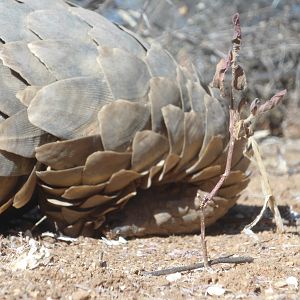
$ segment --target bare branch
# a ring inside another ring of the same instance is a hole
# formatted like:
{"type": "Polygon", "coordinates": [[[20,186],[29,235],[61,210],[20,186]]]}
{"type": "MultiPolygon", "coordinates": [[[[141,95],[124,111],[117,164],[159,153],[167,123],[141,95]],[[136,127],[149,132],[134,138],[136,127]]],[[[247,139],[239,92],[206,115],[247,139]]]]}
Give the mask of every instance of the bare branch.
{"type": "Polygon", "coordinates": [[[259,115],[272,109],[282,102],[284,96],[286,95],[287,91],[286,89],[277,93],[269,100],[262,104],[260,104],[260,102],[257,98],[251,103],[250,110],[252,115],[255,116],[259,115]]]}

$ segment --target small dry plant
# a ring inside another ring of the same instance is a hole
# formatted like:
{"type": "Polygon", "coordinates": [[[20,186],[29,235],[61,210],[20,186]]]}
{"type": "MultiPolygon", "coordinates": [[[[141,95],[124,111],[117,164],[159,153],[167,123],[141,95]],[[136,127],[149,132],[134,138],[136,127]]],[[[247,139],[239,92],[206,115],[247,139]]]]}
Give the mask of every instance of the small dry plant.
{"type": "Polygon", "coordinates": [[[256,117],[270,110],[279,104],[282,100],[286,93],[286,89],[277,93],[270,99],[262,103],[258,99],[254,99],[250,105],[249,111],[249,116],[242,118],[242,110],[246,104],[243,98],[243,92],[246,88],[246,77],[243,68],[239,65],[238,60],[242,37],[241,33],[240,20],[238,12],[233,17],[234,34],[232,40],[232,48],[225,59],[221,59],[216,68],[216,72],[213,81],[213,86],[219,89],[223,99],[229,106],[230,117],[229,128],[230,137],[228,147],[227,159],[224,172],[215,186],[203,199],[200,198],[202,193],[200,191],[196,194],[200,201],[201,240],[203,255],[203,262],[194,265],[178,267],[150,272],[144,272],[143,275],[151,275],[155,276],[164,275],[177,272],[181,272],[203,267],[207,268],[218,263],[241,263],[252,262],[254,258],[248,257],[234,257],[230,256],[209,260],[208,257],[205,233],[205,219],[204,210],[209,203],[214,202],[214,197],[217,193],[230,173],[235,143],[239,138],[246,138],[249,143],[248,150],[252,149],[253,155],[259,169],[262,180],[262,187],[265,198],[265,202],[260,213],[251,224],[245,227],[244,231],[251,232],[252,227],[256,225],[261,218],[267,206],[269,206],[274,216],[278,232],[283,232],[283,223],[274,197],[271,190],[267,174],[261,156],[258,146],[253,137],[253,125],[256,117]]]}
{"type": "Polygon", "coordinates": [[[245,73],[241,66],[238,64],[238,60],[242,37],[241,32],[239,13],[233,15],[234,34],[232,40],[232,48],[225,59],[221,59],[216,68],[216,72],[213,81],[213,86],[219,89],[222,97],[229,103],[230,111],[229,131],[230,135],[225,171],[211,192],[201,199],[200,211],[201,223],[201,239],[203,252],[204,266],[208,267],[210,264],[207,253],[207,247],[205,237],[205,223],[204,210],[209,202],[213,202],[213,198],[217,193],[230,173],[235,141],[243,137],[248,139],[250,148],[252,149],[262,178],[262,186],[265,197],[265,202],[261,212],[254,221],[244,229],[250,231],[253,226],[259,221],[268,204],[273,213],[275,220],[278,232],[283,232],[283,224],[276,202],[275,198],[272,193],[265,168],[256,142],[253,137],[253,124],[256,117],[268,111],[278,105],[286,93],[286,89],[275,94],[271,99],[261,103],[258,99],[254,99],[250,105],[250,115],[246,118],[242,118],[241,111],[245,104],[243,100],[242,92],[246,89],[246,78],[245,73]]]}

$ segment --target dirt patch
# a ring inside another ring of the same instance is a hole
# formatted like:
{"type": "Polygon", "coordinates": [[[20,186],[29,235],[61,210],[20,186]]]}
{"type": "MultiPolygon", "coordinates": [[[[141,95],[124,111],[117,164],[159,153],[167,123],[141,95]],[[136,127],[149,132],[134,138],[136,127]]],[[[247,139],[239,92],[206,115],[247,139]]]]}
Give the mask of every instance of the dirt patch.
{"type": "Polygon", "coordinates": [[[176,236],[165,238],[156,237],[124,241],[114,245],[109,245],[102,240],[83,238],[68,241],[60,241],[53,237],[39,235],[32,239],[29,232],[17,233],[14,229],[0,237],[0,299],[143,299],[200,299],[205,297],[209,287],[216,285],[226,299],[299,299],[299,293],[297,283],[300,277],[300,240],[297,225],[298,213],[300,213],[300,194],[299,187],[300,175],[297,168],[300,161],[299,140],[268,139],[263,142],[262,146],[268,170],[272,174],[270,180],[285,218],[285,234],[277,234],[270,216],[266,215],[255,229],[255,237],[240,233],[243,226],[251,221],[261,208],[263,200],[260,185],[260,177],[253,167],[252,181],[239,202],[225,217],[208,230],[208,246],[210,259],[233,254],[241,256],[245,255],[254,257],[254,263],[235,265],[221,264],[213,266],[212,271],[197,270],[183,273],[174,278],[142,276],[141,271],[145,270],[149,271],[164,268],[192,264],[202,261],[200,239],[198,235],[176,236]]]}

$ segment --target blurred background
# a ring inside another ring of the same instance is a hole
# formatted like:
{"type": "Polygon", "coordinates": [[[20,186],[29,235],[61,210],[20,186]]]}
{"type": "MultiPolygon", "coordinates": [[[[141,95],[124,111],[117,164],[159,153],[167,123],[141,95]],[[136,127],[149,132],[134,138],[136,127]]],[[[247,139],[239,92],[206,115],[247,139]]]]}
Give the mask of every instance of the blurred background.
{"type": "Polygon", "coordinates": [[[247,97],[250,102],[253,98],[268,99],[276,92],[282,89],[289,89],[283,105],[269,113],[257,123],[258,129],[268,129],[272,135],[300,138],[300,2],[296,0],[258,0],[254,1],[236,0],[197,0],[75,0],[71,0],[73,3],[98,12],[112,21],[125,26],[150,41],[156,40],[161,44],[179,60],[190,57],[200,73],[204,82],[208,83],[212,80],[217,62],[228,53],[231,46],[232,28],[231,21],[232,15],[236,12],[240,13],[242,29],[242,49],[240,55],[240,62],[246,72],[248,85],[247,97]]]}

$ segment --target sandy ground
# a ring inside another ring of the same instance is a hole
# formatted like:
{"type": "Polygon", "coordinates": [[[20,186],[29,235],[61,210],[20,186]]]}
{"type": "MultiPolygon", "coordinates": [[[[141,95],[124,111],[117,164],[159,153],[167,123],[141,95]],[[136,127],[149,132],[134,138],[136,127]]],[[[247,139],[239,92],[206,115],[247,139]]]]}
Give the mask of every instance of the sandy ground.
{"type": "Polygon", "coordinates": [[[272,219],[268,215],[255,227],[253,236],[240,233],[244,226],[258,214],[263,202],[259,176],[254,167],[251,184],[243,194],[238,204],[221,220],[209,229],[207,238],[210,259],[228,255],[249,256],[255,258],[253,263],[233,265],[225,264],[214,265],[210,271],[200,269],[169,276],[143,276],[140,272],[196,263],[202,260],[200,240],[199,235],[175,236],[164,238],[156,237],[123,241],[112,245],[102,240],[83,238],[62,241],[50,235],[40,233],[32,239],[30,231],[18,233],[18,229],[13,229],[0,235],[0,299],[159,299],[203,299],[221,293],[221,298],[232,299],[299,299],[298,283],[300,279],[300,241],[298,228],[300,208],[300,153],[300,140],[288,140],[269,138],[261,144],[270,177],[270,181],[281,209],[285,217],[285,234],[277,234],[272,219]]]}

